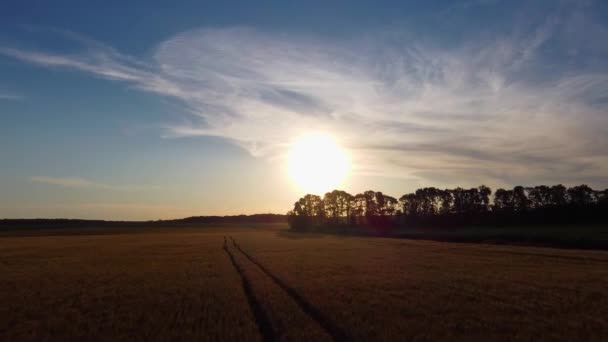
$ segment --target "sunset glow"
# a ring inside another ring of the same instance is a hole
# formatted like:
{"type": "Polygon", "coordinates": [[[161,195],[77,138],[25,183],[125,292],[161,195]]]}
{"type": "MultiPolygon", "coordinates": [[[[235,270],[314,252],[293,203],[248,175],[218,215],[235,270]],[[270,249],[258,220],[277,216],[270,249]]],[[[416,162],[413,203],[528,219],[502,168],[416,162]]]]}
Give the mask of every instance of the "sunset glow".
{"type": "Polygon", "coordinates": [[[288,155],[288,170],[291,178],[301,191],[319,194],[341,185],[350,171],[350,162],[346,152],[328,135],[319,133],[305,135],[293,143],[288,155]]]}

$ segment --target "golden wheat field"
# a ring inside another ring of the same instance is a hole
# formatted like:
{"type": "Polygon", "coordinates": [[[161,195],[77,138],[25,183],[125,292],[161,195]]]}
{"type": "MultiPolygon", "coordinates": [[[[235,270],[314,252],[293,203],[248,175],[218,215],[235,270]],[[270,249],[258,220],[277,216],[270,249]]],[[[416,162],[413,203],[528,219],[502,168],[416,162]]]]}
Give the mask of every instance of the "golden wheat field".
{"type": "Polygon", "coordinates": [[[223,225],[194,228],[137,229],[79,234],[43,232],[26,236],[7,233],[0,237],[0,340],[235,340],[328,340],[608,340],[608,252],[454,243],[399,239],[354,237],[290,233],[281,226],[249,226],[223,225]]]}

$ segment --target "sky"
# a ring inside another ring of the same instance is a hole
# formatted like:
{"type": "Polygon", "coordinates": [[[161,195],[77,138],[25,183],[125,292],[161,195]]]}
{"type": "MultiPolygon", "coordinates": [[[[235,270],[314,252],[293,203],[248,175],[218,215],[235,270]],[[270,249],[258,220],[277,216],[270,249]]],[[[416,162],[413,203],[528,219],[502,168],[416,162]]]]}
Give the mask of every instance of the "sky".
{"type": "Polygon", "coordinates": [[[197,215],[285,213],[304,192],[288,176],[286,161],[293,140],[309,132],[327,132],[348,153],[352,169],[340,188],[352,193],[373,189],[397,197],[421,187],[471,187],[484,184],[493,188],[543,184],[585,184],[602,189],[608,187],[608,1],[511,1],[489,0],[433,1],[182,1],[176,4],[166,1],[103,1],[6,1],[0,13],[0,218],[56,217],[134,220],[176,218],[197,215]]]}

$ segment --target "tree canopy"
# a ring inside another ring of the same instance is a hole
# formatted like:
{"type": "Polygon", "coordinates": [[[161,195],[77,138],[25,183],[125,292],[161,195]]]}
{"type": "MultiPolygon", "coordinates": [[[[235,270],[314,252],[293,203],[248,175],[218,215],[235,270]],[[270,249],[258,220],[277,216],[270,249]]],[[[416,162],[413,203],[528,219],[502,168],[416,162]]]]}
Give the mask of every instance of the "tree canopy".
{"type": "Polygon", "coordinates": [[[419,189],[414,192],[403,195],[398,199],[376,191],[370,190],[354,195],[341,190],[334,190],[322,196],[307,194],[296,202],[293,209],[287,213],[291,229],[302,230],[356,226],[380,227],[385,228],[407,226],[452,226],[478,224],[532,224],[555,223],[605,222],[608,211],[608,190],[597,191],[584,184],[568,188],[560,184],[551,186],[542,185],[530,187],[516,186],[512,189],[498,189],[493,195],[491,189],[484,185],[475,188],[465,189],[459,187],[454,189],[441,189],[430,187],[419,189]]]}

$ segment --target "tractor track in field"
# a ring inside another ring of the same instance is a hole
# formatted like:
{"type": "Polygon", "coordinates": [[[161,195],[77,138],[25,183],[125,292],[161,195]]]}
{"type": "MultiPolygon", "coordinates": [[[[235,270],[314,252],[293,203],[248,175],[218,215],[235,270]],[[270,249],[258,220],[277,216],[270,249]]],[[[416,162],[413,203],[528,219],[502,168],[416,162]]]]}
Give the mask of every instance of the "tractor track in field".
{"type": "Polygon", "coordinates": [[[246,275],[242,267],[238,263],[229,248],[226,237],[224,237],[223,249],[227,254],[233,266],[241,278],[242,284],[244,291],[258,328],[262,336],[264,341],[276,341],[277,339],[267,312],[265,312],[262,305],[256,297],[250,280],[246,275]]]}
{"type": "MultiPolygon", "coordinates": [[[[261,263],[250,254],[241,248],[234,238],[229,237],[234,248],[244,256],[249,261],[256,266],[278,286],[297,306],[303,313],[319,325],[322,330],[335,341],[349,341],[353,340],[347,333],[340,328],[328,317],[321,311],[313,305],[294,288],[290,286],[261,263]]],[[[244,277],[242,270],[238,264],[229,250],[227,240],[224,236],[224,248],[231,257],[233,264],[244,277]]],[[[249,282],[248,286],[252,296],[255,296],[249,282]]]]}

